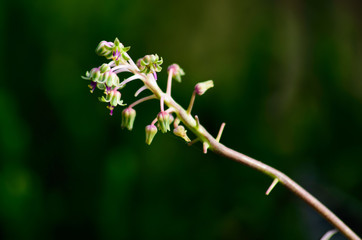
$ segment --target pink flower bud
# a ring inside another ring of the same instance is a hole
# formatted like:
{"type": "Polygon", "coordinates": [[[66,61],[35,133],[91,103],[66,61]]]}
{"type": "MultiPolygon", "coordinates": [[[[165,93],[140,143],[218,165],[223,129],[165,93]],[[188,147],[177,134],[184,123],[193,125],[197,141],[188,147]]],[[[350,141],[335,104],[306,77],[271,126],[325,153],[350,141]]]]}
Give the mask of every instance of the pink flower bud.
{"type": "Polygon", "coordinates": [[[203,95],[208,89],[213,87],[214,85],[212,80],[207,80],[209,81],[201,82],[196,84],[195,89],[196,94],[201,95],[203,95]]]}
{"type": "Polygon", "coordinates": [[[154,124],[146,126],[145,130],[146,132],[146,144],[150,145],[151,144],[153,139],[157,132],[157,128],[154,124]]]}

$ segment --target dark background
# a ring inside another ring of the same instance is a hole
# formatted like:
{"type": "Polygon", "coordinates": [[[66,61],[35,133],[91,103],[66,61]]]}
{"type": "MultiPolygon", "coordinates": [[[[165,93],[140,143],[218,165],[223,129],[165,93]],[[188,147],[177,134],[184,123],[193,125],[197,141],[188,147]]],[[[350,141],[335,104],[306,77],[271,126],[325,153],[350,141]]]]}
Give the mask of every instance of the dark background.
{"type": "MultiPolygon", "coordinates": [[[[249,168],[211,153],[203,155],[200,144],[190,147],[172,134],[157,134],[151,146],[144,144],[144,127],[151,122],[159,110],[159,103],[151,101],[137,107],[137,118],[132,132],[120,129],[121,108],[116,108],[114,116],[110,117],[104,103],[89,93],[87,82],[79,77],[86,71],[103,63],[106,59],[96,56],[94,49],[101,40],[113,41],[115,37],[131,48],[129,52],[134,61],[146,54],[156,53],[164,58],[164,69],[175,61],[187,72],[182,84],[174,83],[173,97],[186,108],[195,82],[213,79],[216,87],[197,99],[193,111],[212,134],[216,134],[221,123],[227,122],[222,141],[226,145],[280,169],[298,182],[329,207],[358,233],[362,235],[362,26],[361,1],[289,1],[251,0],[169,1],[165,0],[143,1],[85,0],[81,1],[8,0],[0,2],[1,51],[0,124],[0,239],[283,239],[318,239],[332,227],[309,207],[279,184],[267,198],[264,194],[272,180],[249,168]]],[[[133,93],[142,84],[134,82],[121,91],[126,104],[134,101],[133,93]]],[[[167,74],[165,70],[159,76],[159,84],[165,90],[167,74]]],[[[339,233],[332,239],[344,239],[339,233]]]]}

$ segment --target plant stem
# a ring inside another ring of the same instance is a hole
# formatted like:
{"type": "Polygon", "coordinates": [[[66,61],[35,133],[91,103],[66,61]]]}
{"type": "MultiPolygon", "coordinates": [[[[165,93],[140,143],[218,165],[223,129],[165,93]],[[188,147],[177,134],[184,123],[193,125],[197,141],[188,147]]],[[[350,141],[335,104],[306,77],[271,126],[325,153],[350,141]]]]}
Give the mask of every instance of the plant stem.
{"type": "Polygon", "coordinates": [[[348,226],[323,204],[289,177],[280,171],[270,166],[250,157],[229,148],[220,143],[210,134],[207,131],[201,124],[197,124],[195,119],[188,112],[172,99],[172,97],[163,93],[157,84],[149,84],[148,87],[154,94],[162,99],[161,101],[165,103],[168,107],[173,108],[178,117],[203,143],[208,145],[210,150],[222,156],[238,162],[257,170],[277,180],[298,197],[304,201],[314,209],[344,235],[349,239],[354,240],[362,240],[348,226]]]}
{"type": "Polygon", "coordinates": [[[129,108],[132,108],[137,105],[141,103],[152,99],[156,99],[156,96],[155,95],[152,95],[139,99],[133,103],[129,105],[129,108]]]}
{"type": "Polygon", "coordinates": [[[234,160],[257,170],[265,174],[278,179],[278,181],[313,208],[323,217],[333,225],[344,235],[349,239],[354,240],[361,240],[342,220],[340,220],[337,216],[318,200],[303,188],[286,175],[280,171],[274,168],[254,159],[243,154],[235,151],[227,147],[222,144],[217,142],[212,139],[210,145],[210,149],[216,153],[227,158],[234,160]]]}
{"type": "Polygon", "coordinates": [[[168,79],[167,84],[166,94],[171,95],[171,91],[172,79],[173,71],[172,67],[169,71],[168,75],[168,79]]]}
{"type": "Polygon", "coordinates": [[[193,91],[190,101],[187,111],[188,114],[190,114],[194,104],[196,93],[197,92],[193,91]]]}

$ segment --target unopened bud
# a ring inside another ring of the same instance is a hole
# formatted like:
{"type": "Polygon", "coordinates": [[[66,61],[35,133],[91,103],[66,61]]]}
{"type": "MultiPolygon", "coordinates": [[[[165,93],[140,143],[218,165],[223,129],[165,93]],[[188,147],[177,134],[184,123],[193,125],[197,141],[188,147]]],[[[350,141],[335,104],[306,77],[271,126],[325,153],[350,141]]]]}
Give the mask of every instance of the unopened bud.
{"type": "Polygon", "coordinates": [[[158,124],[160,129],[162,133],[165,133],[170,130],[170,124],[172,119],[170,114],[169,113],[165,111],[161,111],[157,116],[158,124]]]}
{"type": "Polygon", "coordinates": [[[152,124],[153,125],[147,125],[145,129],[146,135],[146,144],[150,145],[151,144],[153,139],[157,132],[157,128],[156,126],[152,124]]]}
{"type": "Polygon", "coordinates": [[[182,138],[187,142],[190,142],[191,141],[188,137],[186,133],[187,132],[183,126],[181,125],[177,126],[173,131],[173,133],[177,136],[178,136],[182,138]]]}
{"type": "Polygon", "coordinates": [[[122,121],[121,126],[122,128],[126,128],[131,131],[133,128],[134,121],[136,116],[136,112],[133,108],[129,108],[129,107],[122,111],[122,121]]]}
{"type": "Polygon", "coordinates": [[[105,56],[107,58],[111,57],[112,53],[112,48],[113,50],[114,43],[105,41],[101,41],[97,47],[96,49],[96,53],[101,56],[105,56]]]}
{"type": "Polygon", "coordinates": [[[130,60],[130,59],[126,54],[126,52],[131,48],[129,47],[124,47],[124,45],[116,38],[114,42],[114,46],[112,50],[112,58],[116,66],[126,63],[126,61],[130,60]]]}
{"type": "Polygon", "coordinates": [[[106,92],[106,97],[103,96],[98,99],[103,102],[107,102],[111,105],[110,106],[116,107],[118,105],[123,106],[127,104],[123,104],[123,100],[121,100],[121,93],[115,89],[114,89],[106,92]]]}
{"type": "Polygon", "coordinates": [[[184,76],[185,74],[182,68],[177,64],[173,64],[168,67],[168,72],[169,74],[172,69],[172,76],[176,81],[181,82],[181,76],[184,76]]]}
{"type": "Polygon", "coordinates": [[[110,102],[111,106],[115,106],[114,107],[118,105],[118,101],[119,102],[121,97],[121,93],[120,92],[116,90],[112,90],[111,92],[110,90],[110,102]]]}
{"type": "Polygon", "coordinates": [[[113,87],[113,86],[117,87],[119,84],[119,77],[115,73],[111,71],[108,71],[103,74],[102,82],[103,82],[109,87],[113,87]]]}
{"type": "Polygon", "coordinates": [[[106,72],[111,70],[110,66],[107,64],[105,63],[101,65],[99,69],[100,69],[100,73],[102,73],[102,74],[106,72]]]}
{"type": "Polygon", "coordinates": [[[213,81],[211,80],[207,80],[209,81],[201,82],[196,84],[195,89],[196,94],[201,95],[202,95],[210,88],[214,87],[213,81]]]}
{"type": "Polygon", "coordinates": [[[101,76],[101,74],[99,68],[93,68],[92,70],[91,68],[90,74],[89,74],[92,81],[98,82],[101,76]]]}

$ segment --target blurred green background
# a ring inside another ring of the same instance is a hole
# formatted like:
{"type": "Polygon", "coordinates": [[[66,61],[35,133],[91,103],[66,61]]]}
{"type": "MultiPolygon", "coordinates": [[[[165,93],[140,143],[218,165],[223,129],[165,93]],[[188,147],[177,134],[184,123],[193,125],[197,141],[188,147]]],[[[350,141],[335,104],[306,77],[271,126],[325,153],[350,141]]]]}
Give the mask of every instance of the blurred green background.
{"type": "MultiPolygon", "coordinates": [[[[88,83],[80,78],[86,71],[103,63],[104,59],[93,53],[100,40],[113,41],[116,36],[127,46],[131,46],[130,54],[134,60],[155,52],[164,58],[164,69],[175,61],[187,72],[182,84],[174,83],[173,97],[186,108],[195,82],[213,79],[216,87],[198,98],[193,111],[212,134],[216,134],[221,123],[227,122],[222,139],[224,144],[282,170],[297,181],[329,207],[358,233],[362,234],[362,1],[299,1],[241,0],[127,1],[21,0],[0,2],[1,56],[0,122],[0,239],[267,239],[319,239],[331,226],[285,188],[278,185],[268,198],[264,194],[272,179],[244,166],[210,153],[204,156],[199,145],[190,147],[171,134],[157,134],[151,146],[144,144],[144,127],[151,122],[159,110],[159,103],[151,101],[137,107],[137,118],[132,132],[120,129],[121,108],[117,108],[113,117],[96,96],[89,93],[88,83]]],[[[126,104],[134,101],[133,93],[141,84],[134,82],[121,91],[126,104]]],[[[159,84],[165,90],[166,70],[159,74],[159,84]]],[[[344,239],[339,233],[334,239],[344,239]]]]}

